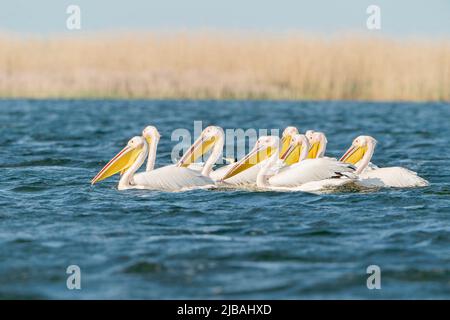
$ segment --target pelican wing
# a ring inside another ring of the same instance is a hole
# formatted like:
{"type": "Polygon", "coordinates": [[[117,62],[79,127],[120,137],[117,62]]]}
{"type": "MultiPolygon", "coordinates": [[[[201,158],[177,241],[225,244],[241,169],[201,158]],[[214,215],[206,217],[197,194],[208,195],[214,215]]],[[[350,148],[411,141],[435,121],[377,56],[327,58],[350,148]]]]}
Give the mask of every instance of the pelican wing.
{"type": "Polygon", "coordinates": [[[201,172],[203,170],[204,164],[205,163],[194,163],[196,162],[189,164],[187,168],[192,170],[201,172]]]}
{"type": "Polygon", "coordinates": [[[224,176],[233,165],[234,164],[227,164],[229,165],[225,165],[215,170],[210,173],[210,177],[215,181],[222,179],[224,176]]]}
{"type": "Polygon", "coordinates": [[[269,179],[269,183],[271,186],[284,187],[296,187],[312,181],[318,181],[332,178],[349,177],[353,177],[354,167],[331,158],[319,158],[317,159],[307,159],[291,166],[280,169],[279,173],[269,179]]]}
{"type": "MultiPolygon", "coordinates": [[[[371,162],[369,162],[367,166],[363,171],[364,172],[375,170],[379,169],[380,168],[371,162]]],[[[355,164],[355,167],[359,167],[359,166],[362,161],[361,159],[360,161],[355,164]]]]}
{"type": "Polygon", "coordinates": [[[400,167],[388,167],[365,171],[359,176],[361,181],[357,184],[364,186],[389,187],[419,187],[428,186],[429,182],[422,178],[418,176],[416,172],[400,167]]]}
{"type": "MultiPolygon", "coordinates": [[[[224,165],[215,170],[210,173],[210,176],[212,180],[217,181],[223,178],[228,171],[234,164],[235,163],[231,163],[231,164],[224,165]]],[[[201,172],[203,170],[204,164],[205,163],[193,163],[188,166],[188,168],[192,170],[201,172]]],[[[244,182],[250,183],[252,179],[250,177],[246,179],[245,177],[247,177],[246,175],[242,175],[241,177],[242,183],[246,183],[244,182]]],[[[256,174],[254,180],[256,181],[256,174]]]]}
{"type": "MultiPolygon", "coordinates": [[[[258,173],[267,160],[265,160],[239,173],[232,177],[225,180],[223,181],[227,184],[232,185],[251,185],[256,184],[256,180],[258,173]]],[[[224,166],[230,168],[232,168],[230,167],[234,164],[230,165],[224,166]]],[[[229,170],[224,170],[227,171],[222,173],[224,174],[229,170]]]]}
{"type": "Polygon", "coordinates": [[[300,186],[291,189],[291,191],[297,191],[315,193],[321,193],[329,191],[330,192],[336,192],[342,190],[342,188],[354,184],[355,180],[343,177],[338,179],[327,179],[315,181],[308,182],[300,186]]]}
{"type": "Polygon", "coordinates": [[[198,188],[214,187],[214,181],[197,171],[182,167],[178,167],[170,165],[147,172],[135,174],[133,178],[133,183],[136,188],[169,191],[180,191],[198,188]]]}

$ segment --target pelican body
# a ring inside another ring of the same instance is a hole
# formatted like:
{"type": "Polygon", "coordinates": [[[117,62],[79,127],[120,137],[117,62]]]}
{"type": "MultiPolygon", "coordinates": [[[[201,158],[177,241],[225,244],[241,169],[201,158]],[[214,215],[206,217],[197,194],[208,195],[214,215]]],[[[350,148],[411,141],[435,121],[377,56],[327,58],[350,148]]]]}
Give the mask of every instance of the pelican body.
{"type": "Polygon", "coordinates": [[[366,187],[392,187],[396,188],[417,187],[429,186],[429,182],[417,175],[417,173],[402,167],[394,167],[380,168],[374,165],[370,162],[373,156],[377,142],[372,136],[359,136],[353,141],[351,146],[341,158],[340,161],[351,164],[356,165],[356,173],[359,179],[357,183],[358,185],[366,187]]]}

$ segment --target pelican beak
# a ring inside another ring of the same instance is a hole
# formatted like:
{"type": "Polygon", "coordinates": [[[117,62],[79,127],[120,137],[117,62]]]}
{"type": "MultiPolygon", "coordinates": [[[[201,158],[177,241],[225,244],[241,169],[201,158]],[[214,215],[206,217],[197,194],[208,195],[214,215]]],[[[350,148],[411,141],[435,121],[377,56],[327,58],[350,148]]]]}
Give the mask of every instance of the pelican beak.
{"type": "Polygon", "coordinates": [[[312,144],[309,150],[307,158],[310,159],[316,158],[320,147],[320,141],[317,141],[312,144]]]}
{"type": "Polygon", "coordinates": [[[202,135],[194,142],[186,153],[182,157],[177,164],[178,167],[188,167],[192,163],[209,151],[213,146],[216,140],[215,136],[210,137],[206,137],[202,135]]]}
{"type": "Polygon", "coordinates": [[[142,151],[142,147],[140,148],[133,148],[126,146],[100,170],[98,174],[90,181],[92,185],[113,175],[117,173],[122,171],[126,171],[135,161],[138,156],[142,151]]]}
{"type": "Polygon", "coordinates": [[[283,153],[281,154],[280,159],[287,165],[291,165],[298,162],[299,161],[303,145],[296,143],[298,144],[291,144],[287,150],[283,153]]]}
{"type": "MultiPolygon", "coordinates": [[[[134,152],[130,155],[128,163],[125,166],[120,172],[120,175],[123,175],[136,160],[139,155],[140,152],[134,152]]],[[[147,136],[144,136],[149,146],[150,144],[151,146],[151,137],[147,136]]]]}
{"type": "Polygon", "coordinates": [[[355,165],[357,163],[362,159],[367,150],[367,146],[362,147],[358,146],[354,146],[352,145],[340,159],[339,161],[355,165]]]}
{"type": "Polygon", "coordinates": [[[281,157],[287,150],[290,146],[292,140],[292,136],[289,134],[284,136],[283,136],[281,140],[281,145],[280,156],[280,160],[281,158],[281,157]]]}
{"type": "Polygon", "coordinates": [[[222,179],[222,181],[232,177],[254,166],[268,158],[272,155],[276,148],[264,146],[260,146],[256,145],[255,148],[239,161],[235,163],[225,175],[222,179]]]}
{"type": "Polygon", "coordinates": [[[151,146],[151,136],[150,136],[146,134],[145,136],[144,134],[144,137],[146,140],[149,146],[150,144],[151,146]]]}

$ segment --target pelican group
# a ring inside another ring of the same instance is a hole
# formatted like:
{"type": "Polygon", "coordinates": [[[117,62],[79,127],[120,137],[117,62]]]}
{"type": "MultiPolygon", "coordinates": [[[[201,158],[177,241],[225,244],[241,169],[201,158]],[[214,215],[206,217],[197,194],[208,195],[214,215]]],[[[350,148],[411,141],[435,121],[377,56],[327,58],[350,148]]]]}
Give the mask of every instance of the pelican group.
{"type": "Polygon", "coordinates": [[[293,138],[288,148],[281,156],[281,164],[279,158],[279,138],[275,136],[264,136],[259,138],[254,147],[247,156],[235,164],[234,168],[224,177],[225,181],[242,170],[244,166],[254,165],[260,161],[265,159],[265,163],[258,172],[257,177],[256,186],[263,189],[295,191],[301,191],[307,183],[334,178],[346,177],[350,175],[355,171],[354,167],[342,162],[329,158],[308,158],[311,148],[308,140],[305,135],[297,134],[293,138]],[[298,150],[299,154],[298,161],[292,165],[284,166],[286,162],[295,151],[298,150]],[[253,162],[248,160],[253,159],[253,162]]]}
{"type": "Polygon", "coordinates": [[[301,135],[296,127],[288,127],[283,131],[281,139],[276,136],[263,136],[258,139],[252,150],[241,159],[215,169],[216,164],[222,157],[225,140],[223,129],[217,126],[210,126],[204,129],[200,135],[175,164],[155,168],[157,149],[160,138],[158,130],[153,126],[147,126],[142,132],[142,136],[136,136],[129,140],[126,146],[99,171],[91,181],[93,184],[119,173],[121,174],[118,185],[118,190],[135,189],[143,189],[167,191],[171,192],[222,187],[238,188],[250,186],[263,190],[292,191],[319,191],[326,188],[343,186],[349,184],[368,188],[391,187],[422,187],[430,184],[426,180],[420,177],[414,171],[399,167],[380,168],[371,163],[377,141],[371,136],[360,136],[354,139],[350,147],[339,160],[325,156],[328,141],[324,133],[310,130],[301,135]],[[201,164],[195,161],[209,153],[207,159],[201,164]],[[147,159],[145,171],[137,173],[147,159]]]}

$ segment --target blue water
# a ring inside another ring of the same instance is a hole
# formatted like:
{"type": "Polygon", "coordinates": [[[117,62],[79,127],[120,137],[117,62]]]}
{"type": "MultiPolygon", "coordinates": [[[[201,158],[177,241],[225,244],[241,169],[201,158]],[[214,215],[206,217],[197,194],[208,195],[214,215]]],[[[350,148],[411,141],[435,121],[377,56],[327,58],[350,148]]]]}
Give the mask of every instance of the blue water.
{"type": "Polygon", "coordinates": [[[0,298],[54,298],[77,299],[100,298],[269,298],[275,299],[316,298],[450,298],[450,105],[441,103],[272,102],[148,101],[58,101],[2,100],[0,104],[0,164],[2,175],[0,182],[0,298]],[[204,125],[214,124],[227,128],[282,128],[293,124],[302,131],[309,129],[323,130],[328,136],[328,155],[340,156],[358,134],[370,134],[379,141],[373,161],[380,166],[403,166],[415,171],[432,183],[425,188],[358,193],[354,192],[320,195],[292,193],[234,191],[196,191],[177,193],[132,190],[120,192],[116,189],[117,176],[91,187],[89,181],[106,162],[147,124],[157,125],[162,135],[158,151],[158,165],[168,164],[174,142],[170,141],[171,132],[178,127],[193,130],[193,120],[202,120],[204,125]],[[367,290],[366,267],[373,264],[381,268],[381,290],[367,290]],[[81,268],[81,290],[68,290],[66,268],[73,263],[81,268]]]}

